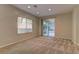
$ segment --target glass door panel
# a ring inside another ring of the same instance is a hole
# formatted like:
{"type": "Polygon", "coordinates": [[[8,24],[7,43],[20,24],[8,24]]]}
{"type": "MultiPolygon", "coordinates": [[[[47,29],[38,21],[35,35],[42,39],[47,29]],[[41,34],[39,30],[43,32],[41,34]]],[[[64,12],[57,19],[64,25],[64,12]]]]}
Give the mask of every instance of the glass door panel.
{"type": "Polygon", "coordinates": [[[55,35],[55,19],[46,19],[48,20],[43,20],[43,36],[45,36],[54,37],[55,35]]]}

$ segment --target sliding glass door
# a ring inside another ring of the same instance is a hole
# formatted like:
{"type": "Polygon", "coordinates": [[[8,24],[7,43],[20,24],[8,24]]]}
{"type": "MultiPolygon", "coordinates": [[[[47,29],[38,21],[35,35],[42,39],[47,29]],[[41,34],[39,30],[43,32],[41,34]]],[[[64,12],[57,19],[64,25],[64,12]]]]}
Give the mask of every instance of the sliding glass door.
{"type": "Polygon", "coordinates": [[[43,20],[43,36],[54,37],[55,35],[55,18],[51,18],[53,19],[49,19],[43,20]]]}

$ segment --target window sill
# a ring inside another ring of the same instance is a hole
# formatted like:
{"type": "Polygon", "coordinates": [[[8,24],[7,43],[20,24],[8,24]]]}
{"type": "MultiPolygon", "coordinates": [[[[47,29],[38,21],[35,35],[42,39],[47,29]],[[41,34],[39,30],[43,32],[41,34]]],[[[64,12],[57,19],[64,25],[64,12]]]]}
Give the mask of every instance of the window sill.
{"type": "Polygon", "coordinates": [[[19,35],[31,34],[33,32],[29,32],[27,33],[16,33],[19,35]]]}

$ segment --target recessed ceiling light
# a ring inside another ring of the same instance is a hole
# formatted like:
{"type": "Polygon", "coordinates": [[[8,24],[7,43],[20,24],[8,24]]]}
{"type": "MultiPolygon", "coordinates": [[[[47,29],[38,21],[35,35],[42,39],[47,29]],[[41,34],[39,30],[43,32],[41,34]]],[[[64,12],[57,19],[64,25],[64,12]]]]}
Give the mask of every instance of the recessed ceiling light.
{"type": "Polygon", "coordinates": [[[51,11],[53,9],[49,8],[48,11],[51,11]]]}
{"type": "Polygon", "coordinates": [[[36,12],[36,14],[39,14],[39,12],[36,12]]]}
{"type": "Polygon", "coordinates": [[[27,8],[31,8],[30,4],[29,6],[28,4],[27,8]]]}
{"type": "Polygon", "coordinates": [[[37,8],[37,5],[32,6],[35,8],[37,8]]]}

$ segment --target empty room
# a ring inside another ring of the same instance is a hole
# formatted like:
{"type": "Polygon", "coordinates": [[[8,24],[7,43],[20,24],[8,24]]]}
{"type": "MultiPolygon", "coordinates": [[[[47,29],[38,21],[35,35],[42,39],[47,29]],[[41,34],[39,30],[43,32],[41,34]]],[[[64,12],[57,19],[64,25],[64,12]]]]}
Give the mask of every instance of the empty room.
{"type": "Polygon", "coordinates": [[[0,54],[78,54],[79,52],[79,23],[78,24],[79,20],[79,5],[77,4],[0,4],[0,54]]]}

